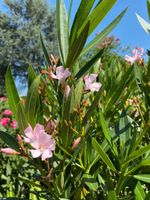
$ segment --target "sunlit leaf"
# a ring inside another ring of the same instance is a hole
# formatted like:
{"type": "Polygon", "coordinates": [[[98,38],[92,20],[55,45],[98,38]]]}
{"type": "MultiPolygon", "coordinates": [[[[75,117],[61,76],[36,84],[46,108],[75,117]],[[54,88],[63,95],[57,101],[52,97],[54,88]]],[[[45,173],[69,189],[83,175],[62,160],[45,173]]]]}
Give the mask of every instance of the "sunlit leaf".
{"type": "Polygon", "coordinates": [[[57,0],[56,7],[56,22],[57,34],[59,47],[59,51],[61,59],[62,62],[65,67],[68,51],[68,46],[69,36],[69,32],[68,27],[69,29],[68,20],[68,19],[65,5],[64,0],[57,0]]]}
{"type": "Polygon", "coordinates": [[[93,137],[92,142],[94,148],[99,154],[101,158],[106,165],[107,166],[112,170],[115,172],[117,172],[116,168],[115,167],[112,162],[108,156],[103,150],[101,147],[101,145],[97,142],[95,138],[94,139],[93,137]]]}
{"type": "Polygon", "coordinates": [[[20,100],[15,84],[12,74],[11,69],[9,66],[6,73],[6,77],[5,81],[6,85],[6,90],[8,98],[10,108],[12,111],[16,119],[17,115],[17,107],[18,103],[20,100]]]}
{"type": "Polygon", "coordinates": [[[150,174],[140,174],[136,175],[133,175],[134,178],[144,182],[150,183],[150,174]]]}

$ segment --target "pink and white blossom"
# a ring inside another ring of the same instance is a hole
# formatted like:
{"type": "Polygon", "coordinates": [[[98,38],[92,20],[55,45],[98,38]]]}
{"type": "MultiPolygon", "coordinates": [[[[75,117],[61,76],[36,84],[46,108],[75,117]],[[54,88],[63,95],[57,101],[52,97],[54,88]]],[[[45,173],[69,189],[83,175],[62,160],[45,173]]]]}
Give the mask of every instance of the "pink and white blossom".
{"type": "Polygon", "coordinates": [[[132,51],[132,56],[128,56],[128,55],[125,56],[125,60],[129,62],[131,65],[135,62],[137,61],[137,62],[142,60],[142,57],[144,53],[144,49],[142,48],[134,48],[132,51]]]}
{"type": "Polygon", "coordinates": [[[99,91],[101,87],[101,83],[97,82],[96,83],[97,74],[92,74],[90,75],[86,75],[84,78],[85,83],[85,87],[84,90],[97,91],[98,92],[99,91]]]}
{"type": "Polygon", "coordinates": [[[55,75],[52,71],[52,68],[50,68],[50,78],[61,80],[60,81],[63,85],[64,83],[67,77],[68,78],[71,74],[71,73],[67,67],[65,70],[63,66],[58,66],[60,67],[56,67],[56,73],[55,75]]]}
{"type": "Polygon", "coordinates": [[[12,111],[8,109],[6,109],[3,113],[3,115],[7,116],[11,116],[12,115],[12,111]]]}
{"type": "Polygon", "coordinates": [[[36,158],[41,156],[41,159],[44,160],[53,156],[52,151],[56,150],[55,149],[55,141],[52,137],[52,136],[47,134],[45,131],[43,126],[37,123],[33,131],[32,127],[29,125],[25,130],[25,136],[26,134],[25,141],[27,142],[34,148],[30,150],[31,153],[33,158],[36,158]]]}

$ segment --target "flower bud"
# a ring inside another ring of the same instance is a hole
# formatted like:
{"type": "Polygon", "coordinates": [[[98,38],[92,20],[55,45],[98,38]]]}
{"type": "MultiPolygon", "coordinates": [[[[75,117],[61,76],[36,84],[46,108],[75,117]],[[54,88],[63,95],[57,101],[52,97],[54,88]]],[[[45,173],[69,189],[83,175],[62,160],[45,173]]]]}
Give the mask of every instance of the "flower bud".
{"type": "Polygon", "coordinates": [[[81,137],[78,137],[76,140],[75,139],[71,148],[73,150],[77,148],[81,141],[81,137]]]}
{"type": "Polygon", "coordinates": [[[2,148],[1,147],[0,152],[10,155],[19,155],[21,153],[14,150],[15,149],[7,148],[2,148]]]}

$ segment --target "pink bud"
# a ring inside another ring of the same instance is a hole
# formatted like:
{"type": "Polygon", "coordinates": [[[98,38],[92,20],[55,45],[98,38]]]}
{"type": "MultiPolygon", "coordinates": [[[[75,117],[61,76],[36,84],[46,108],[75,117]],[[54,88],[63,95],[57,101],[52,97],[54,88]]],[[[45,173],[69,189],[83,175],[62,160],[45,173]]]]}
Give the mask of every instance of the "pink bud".
{"type": "Polygon", "coordinates": [[[1,147],[0,152],[10,155],[19,155],[20,153],[14,150],[15,149],[7,148],[2,148],[1,147]]]}
{"type": "Polygon", "coordinates": [[[76,149],[81,141],[81,137],[78,137],[76,140],[75,139],[71,148],[72,150],[76,149]]]}
{"type": "Polygon", "coordinates": [[[66,99],[69,97],[71,89],[69,85],[66,85],[65,90],[65,95],[66,99]]]}

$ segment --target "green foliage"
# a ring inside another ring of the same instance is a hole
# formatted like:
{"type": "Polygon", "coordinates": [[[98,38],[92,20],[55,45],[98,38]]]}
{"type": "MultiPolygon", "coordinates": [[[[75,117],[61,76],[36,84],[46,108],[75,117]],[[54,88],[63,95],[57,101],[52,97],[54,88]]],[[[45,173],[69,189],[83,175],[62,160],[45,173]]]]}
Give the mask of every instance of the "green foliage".
{"type": "MultiPolygon", "coordinates": [[[[57,54],[58,50],[57,45],[56,31],[55,24],[56,22],[54,9],[50,8],[47,2],[42,0],[14,0],[16,1],[8,0],[4,0],[6,10],[7,8],[7,12],[3,11],[0,11],[0,55],[0,85],[4,85],[4,79],[6,71],[8,65],[11,65],[13,69],[13,74],[21,78],[26,77],[27,68],[30,64],[36,69],[43,65],[44,65],[44,58],[43,53],[41,48],[40,37],[40,30],[42,34],[44,42],[46,39],[46,47],[48,50],[49,54],[53,52],[53,53],[57,54]]],[[[0,93],[3,93],[4,87],[0,88],[0,93]]]]}
{"type": "MultiPolygon", "coordinates": [[[[57,0],[57,25],[60,59],[52,55],[48,58],[48,54],[41,35],[42,48],[48,64],[41,73],[36,73],[31,66],[28,71],[29,75],[29,86],[27,96],[18,100],[14,99],[16,92],[13,80],[9,68],[7,72],[7,78],[10,77],[12,81],[6,81],[6,87],[9,88],[8,93],[8,98],[12,99],[16,109],[18,125],[22,135],[28,123],[34,128],[37,123],[42,124],[47,132],[56,140],[56,148],[53,157],[43,161],[38,157],[32,159],[29,148],[31,144],[26,144],[19,142],[20,152],[20,156],[25,156],[30,164],[36,168],[38,175],[32,180],[28,177],[19,176],[19,181],[30,186],[29,198],[46,199],[107,199],[111,200],[122,199],[140,199],[148,198],[150,155],[150,146],[147,140],[150,128],[149,105],[149,86],[150,60],[148,63],[136,62],[131,65],[118,56],[112,53],[108,57],[109,49],[109,40],[101,45],[98,50],[93,48],[100,36],[90,44],[89,48],[91,55],[87,61],[83,62],[82,53],[88,37],[109,11],[116,1],[109,0],[101,1],[93,8],[94,1],[90,1],[85,7],[85,1],[82,0],[76,14],[71,30],[69,28],[69,21],[63,0],[57,0]],[[96,73],[97,76],[92,89],[86,89],[86,75],[90,75],[96,73]],[[101,83],[102,87],[98,90],[92,91],[97,83],[101,83]],[[70,70],[71,75],[66,78],[65,70],[70,70]],[[60,65],[64,65],[64,72],[59,73],[60,65]],[[80,18],[81,12],[84,7],[84,10],[81,23],[80,18]],[[65,92],[68,85],[70,92],[65,92]],[[50,122],[55,124],[55,126],[51,126],[50,122]],[[63,78],[57,76],[62,74],[63,78]]],[[[117,24],[124,14],[125,10],[111,24],[105,33],[117,24]]]]}

